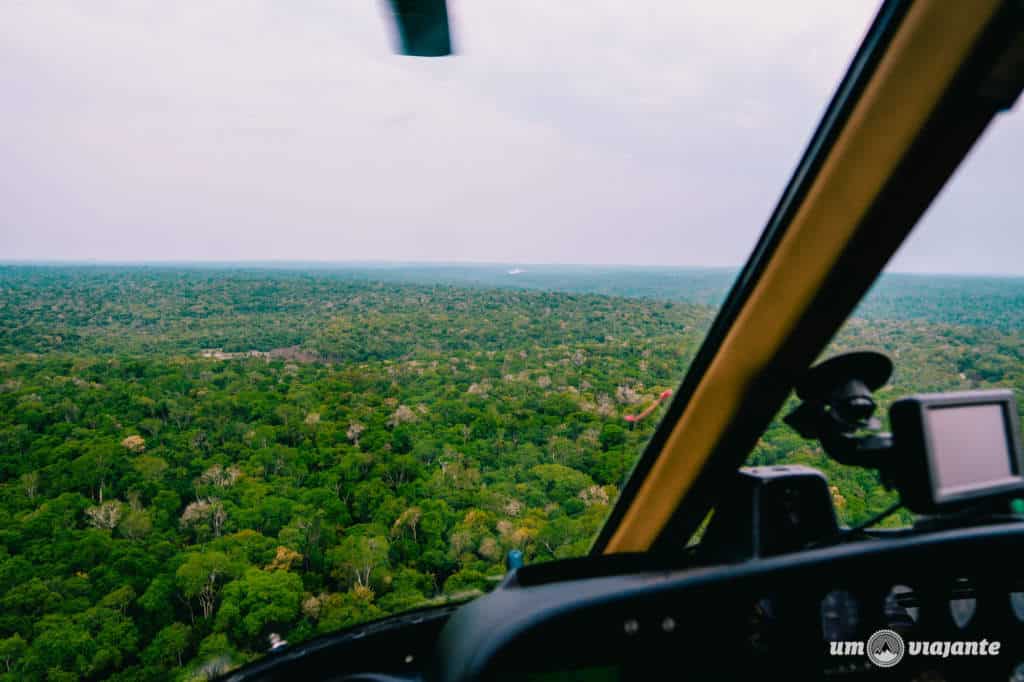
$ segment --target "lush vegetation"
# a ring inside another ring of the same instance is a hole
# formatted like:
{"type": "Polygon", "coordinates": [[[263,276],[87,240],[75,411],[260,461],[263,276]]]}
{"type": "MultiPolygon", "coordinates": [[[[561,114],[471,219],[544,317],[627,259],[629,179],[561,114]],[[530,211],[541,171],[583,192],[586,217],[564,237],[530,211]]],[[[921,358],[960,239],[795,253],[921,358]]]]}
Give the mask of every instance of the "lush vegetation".
{"type": "MultiPolygon", "coordinates": [[[[492,289],[503,288],[597,294],[688,302],[716,306],[722,304],[738,272],[729,268],[694,268],[531,265],[519,267],[475,264],[451,265],[410,264],[350,265],[343,268],[318,264],[303,264],[301,270],[358,282],[382,282],[443,285],[492,289]]],[[[1024,278],[885,273],[856,313],[858,317],[876,320],[916,320],[985,327],[996,327],[1003,331],[1019,330],[1024,324],[1024,278]]],[[[282,266],[267,264],[268,272],[279,271],[282,266]]]]}
{"type": "MultiPolygon", "coordinates": [[[[462,271],[373,268],[310,271],[173,268],[4,267],[0,277],[0,679],[193,679],[261,654],[272,631],[293,642],[389,613],[477,594],[502,574],[505,553],[519,548],[530,563],[583,554],[655,424],[655,417],[630,428],[623,415],[640,411],[681,377],[712,317],[714,270],[693,276],[707,285],[686,291],[687,275],[622,270],[615,277],[553,269],[544,275],[562,284],[523,286],[474,281],[462,271]]],[[[1012,280],[956,281],[969,311],[941,304],[951,285],[921,285],[912,277],[875,296],[836,340],[834,350],[869,347],[886,351],[897,360],[897,376],[882,396],[998,384],[1024,388],[1018,320],[1024,308],[1024,287],[1012,280]]],[[[836,467],[782,425],[774,425],[750,458],[753,463],[806,462],[828,471],[843,520],[854,522],[889,503],[890,496],[870,473],[836,467]]]]}

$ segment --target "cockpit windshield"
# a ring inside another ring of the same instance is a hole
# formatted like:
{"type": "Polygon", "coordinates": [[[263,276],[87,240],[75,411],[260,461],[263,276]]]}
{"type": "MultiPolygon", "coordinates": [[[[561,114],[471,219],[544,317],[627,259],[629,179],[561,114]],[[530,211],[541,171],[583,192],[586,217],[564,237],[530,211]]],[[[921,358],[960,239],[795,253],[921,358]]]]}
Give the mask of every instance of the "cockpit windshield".
{"type": "MultiPolygon", "coordinates": [[[[510,561],[540,562],[585,554],[765,222],[876,9],[872,3],[790,3],[751,10],[750,4],[451,2],[454,56],[422,60],[393,54],[388,14],[371,2],[104,2],[11,2],[0,9],[0,148],[0,627],[0,659],[12,679],[202,679],[315,636],[389,614],[470,598],[496,585],[510,561]]],[[[1001,380],[1016,367],[1016,281],[930,278],[885,278],[839,345],[864,340],[902,351],[899,338],[919,334],[924,368],[947,356],[963,382],[1001,380]],[[945,320],[949,291],[963,298],[976,320],[945,320]]],[[[753,461],[814,461],[815,453],[781,428],[768,432],[753,461]]],[[[885,500],[874,482],[837,478],[836,493],[854,520],[885,500]]],[[[963,272],[945,244],[913,270],[963,272]]],[[[979,201],[977,213],[959,212],[958,230],[1003,220],[979,201]]],[[[927,388],[933,374],[923,368],[901,378],[927,388]]]]}

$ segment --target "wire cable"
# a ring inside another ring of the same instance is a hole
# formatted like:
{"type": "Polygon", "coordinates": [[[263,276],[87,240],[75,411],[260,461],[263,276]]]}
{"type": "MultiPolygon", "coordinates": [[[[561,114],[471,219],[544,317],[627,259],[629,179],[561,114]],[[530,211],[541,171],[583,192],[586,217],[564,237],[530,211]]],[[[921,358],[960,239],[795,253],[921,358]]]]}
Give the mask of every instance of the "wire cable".
{"type": "Polygon", "coordinates": [[[901,500],[897,499],[894,503],[882,511],[871,517],[862,523],[848,529],[847,533],[854,533],[862,531],[877,523],[897,511],[903,504],[901,500]]]}

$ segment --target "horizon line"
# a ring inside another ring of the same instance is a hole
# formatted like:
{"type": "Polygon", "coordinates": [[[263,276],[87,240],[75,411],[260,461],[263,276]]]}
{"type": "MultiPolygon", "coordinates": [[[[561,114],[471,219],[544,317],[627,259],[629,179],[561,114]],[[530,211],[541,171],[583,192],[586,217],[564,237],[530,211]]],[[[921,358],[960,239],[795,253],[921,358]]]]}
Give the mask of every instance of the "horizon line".
{"type": "MultiPolygon", "coordinates": [[[[191,266],[214,267],[220,266],[267,267],[278,269],[287,269],[299,266],[315,266],[323,268],[334,268],[369,266],[430,266],[440,268],[451,267],[556,268],[647,269],[652,270],[710,270],[739,271],[743,265],[646,264],[624,263],[582,263],[469,260],[396,260],[374,259],[339,260],[309,259],[246,259],[224,260],[205,259],[185,260],[163,259],[140,259],[136,260],[120,259],[0,259],[0,266],[71,266],[172,267],[191,266]]],[[[961,271],[882,271],[881,275],[932,276],[1010,278],[1024,278],[1024,273],[961,271]]],[[[522,274],[528,274],[530,270],[523,270],[522,274]]]]}

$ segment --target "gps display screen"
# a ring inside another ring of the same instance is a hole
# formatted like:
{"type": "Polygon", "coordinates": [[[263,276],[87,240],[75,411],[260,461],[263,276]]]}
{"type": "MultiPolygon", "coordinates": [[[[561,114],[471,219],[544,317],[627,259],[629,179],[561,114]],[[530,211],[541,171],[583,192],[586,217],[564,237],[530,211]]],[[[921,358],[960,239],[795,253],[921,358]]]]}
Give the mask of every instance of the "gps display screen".
{"type": "Polygon", "coordinates": [[[1014,469],[1002,404],[975,404],[957,406],[931,407],[925,411],[926,427],[930,436],[936,480],[936,488],[943,495],[1012,480],[1017,473],[1014,469]]]}

